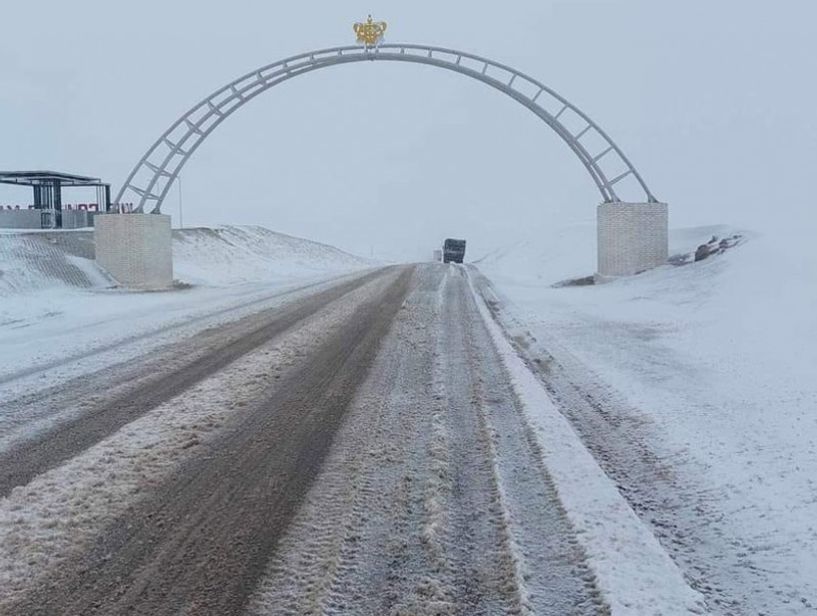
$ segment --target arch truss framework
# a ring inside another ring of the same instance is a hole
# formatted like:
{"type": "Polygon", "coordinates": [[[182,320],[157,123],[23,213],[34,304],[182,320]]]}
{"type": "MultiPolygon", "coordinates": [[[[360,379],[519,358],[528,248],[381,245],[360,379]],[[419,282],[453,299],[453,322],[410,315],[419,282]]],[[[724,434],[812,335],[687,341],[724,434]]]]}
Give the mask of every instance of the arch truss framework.
{"type": "Polygon", "coordinates": [[[439,47],[407,44],[385,44],[375,48],[356,46],[343,46],[305,53],[270,64],[246,74],[216,91],[193,107],[169,127],[156,141],[133,169],[114,202],[132,201],[138,203],[137,211],[159,213],[170,188],[186,162],[211,133],[227,118],[252,99],[273,87],[296,76],[326,67],[364,61],[396,61],[426,64],[454,71],[476,79],[506,94],[529,109],[557,133],[584,165],[602,196],[603,203],[621,202],[615,188],[621,181],[632,177],[644,194],[643,201],[653,203],[657,201],[638,172],[622,151],[603,130],[581,110],[544,84],[510,67],[472,54],[439,47]]]}

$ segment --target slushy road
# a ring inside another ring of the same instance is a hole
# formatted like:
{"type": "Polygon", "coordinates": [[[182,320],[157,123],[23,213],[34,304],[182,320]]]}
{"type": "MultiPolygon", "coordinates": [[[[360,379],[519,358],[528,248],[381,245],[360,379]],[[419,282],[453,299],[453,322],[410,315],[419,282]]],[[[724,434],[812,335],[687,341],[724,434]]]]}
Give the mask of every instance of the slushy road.
{"type": "Polygon", "coordinates": [[[426,614],[607,614],[586,562],[477,306],[464,267],[429,264],[386,268],[350,278],[184,341],[169,349],[128,363],[126,383],[105,389],[102,374],[14,402],[22,413],[27,405],[58,405],[60,399],[85,399],[74,414],[0,451],[0,613],[33,615],[426,614]]]}

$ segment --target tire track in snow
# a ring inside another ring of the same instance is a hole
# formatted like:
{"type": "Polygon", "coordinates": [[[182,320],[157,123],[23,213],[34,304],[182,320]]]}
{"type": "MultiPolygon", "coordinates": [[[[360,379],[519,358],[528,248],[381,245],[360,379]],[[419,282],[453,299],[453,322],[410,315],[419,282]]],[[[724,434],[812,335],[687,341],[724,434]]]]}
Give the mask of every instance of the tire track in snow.
{"type": "Polygon", "coordinates": [[[438,367],[445,397],[446,418],[449,433],[458,435],[450,444],[451,473],[453,477],[449,511],[450,520],[445,539],[457,591],[456,604],[467,607],[463,614],[518,614],[523,612],[523,591],[515,570],[507,532],[503,520],[499,489],[494,472],[491,443],[479,410],[480,401],[472,376],[474,350],[469,346],[467,314],[464,310],[466,289],[461,283],[461,269],[450,265],[445,270],[442,292],[442,323],[438,344],[439,356],[438,367]]]}
{"type": "MultiPolygon", "coordinates": [[[[371,474],[367,472],[365,458],[377,453],[370,444],[373,435],[378,435],[382,430],[380,426],[382,415],[375,415],[367,430],[348,430],[347,425],[341,428],[338,439],[348,443],[348,450],[354,454],[346,459],[331,453],[315,485],[305,499],[304,504],[280,542],[268,568],[267,579],[263,582],[250,606],[250,613],[266,613],[266,605],[274,605],[276,615],[330,614],[334,606],[342,604],[342,588],[338,588],[338,578],[354,571],[354,563],[359,553],[360,522],[366,519],[366,501],[377,495],[372,487],[371,474]],[[319,512],[319,515],[306,515],[304,511],[319,512]]],[[[356,404],[364,407],[380,403],[377,399],[361,400],[356,404]]]]}
{"type": "Polygon", "coordinates": [[[366,384],[361,389],[308,501],[280,546],[269,575],[253,602],[252,614],[399,614],[406,599],[424,592],[424,602],[412,614],[438,613],[427,611],[434,587],[433,570],[421,541],[425,458],[428,430],[420,418],[423,403],[429,399],[429,344],[422,337],[429,324],[417,316],[418,304],[428,303],[423,290],[426,281],[421,277],[414,295],[410,296],[366,384]],[[307,533],[316,527],[329,528],[329,541],[312,542],[307,533]],[[333,495],[337,492],[352,492],[354,496],[339,505],[333,495]],[[322,590],[317,598],[304,591],[315,586],[322,590]],[[401,345],[403,353],[394,353],[394,345],[401,345]],[[422,394],[415,394],[419,384],[422,394]]]}
{"type": "Polygon", "coordinates": [[[479,412],[489,439],[494,472],[499,491],[503,523],[506,531],[525,612],[539,614],[609,614],[609,608],[602,599],[592,572],[543,460],[538,442],[521,410],[520,403],[510,383],[510,379],[496,352],[491,354],[479,353],[478,349],[494,345],[485,328],[464,272],[457,282],[468,287],[461,310],[467,324],[464,333],[471,358],[472,379],[479,412]]]}
{"type": "MultiPolygon", "coordinates": [[[[246,461],[252,450],[235,441],[249,434],[253,448],[263,446],[265,437],[279,442],[277,448],[265,449],[262,463],[273,462],[276,455],[286,455],[287,443],[278,430],[266,431],[251,422],[277,421],[277,414],[296,413],[301,407],[296,403],[273,406],[275,413],[266,412],[265,403],[298,387],[306,387],[309,395],[321,395],[325,387],[311,387],[303,375],[313,375],[327,384],[325,377],[342,366],[330,357],[317,371],[313,369],[314,356],[327,347],[343,354],[355,353],[355,341],[368,338],[371,346],[379,330],[360,315],[386,311],[379,319],[388,319],[389,300],[382,302],[383,295],[400,273],[395,269],[309,318],[283,340],[271,342],[176,399],[151,412],[63,466],[48,472],[0,502],[0,613],[61,614],[119,613],[125,607],[99,608],[123,593],[154,584],[170,583],[171,576],[152,576],[149,568],[140,570],[132,551],[153,549],[175,532],[178,549],[164,552],[164,556],[185,558],[187,541],[195,548],[206,548],[208,540],[236,540],[234,559],[250,545],[239,536],[252,528],[249,516],[239,532],[224,523],[211,536],[190,530],[211,515],[240,517],[258,507],[265,489],[277,495],[281,479],[273,472],[272,483],[259,488],[247,486],[253,475],[239,471],[238,461],[246,461]],[[197,487],[215,492],[204,498],[186,500],[183,493],[197,487]],[[173,524],[173,509],[193,507],[173,524]],[[352,344],[336,344],[340,335],[353,340],[352,344]],[[66,596],[64,588],[75,589],[66,596]]],[[[183,572],[194,577],[208,566],[218,566],[212,559],[190,557],[183,572]]],[[[220,584],[252,583],[247,578],[225,574],[220,584]]],[[[138,599],[135,604],[153,614],[161,614],[167,606],[149,608],[138,599]]],[[[343,408],[342,397],[326,400],[338,413],[343,408]]],[[[355,374],[367,366],[356,353],[355,374]]],[[[340,378],[334,385],[343,389],[347,382],[340,378]]],[[[308,430],[317,424],[309,422],[301,429],[308,430]]],[[[177,593],[189,588],[179,582],[177,593]]],[[[312,455],[310,448],[298,455],[312,455]]]]}
{"type": "Polygon", "coordinates": [[[554,490],[532,490],[530,482],[508,480],[510,472],[538,476],[543,467],[534,465],[529,449],[513,457],[508,451],[518,445],[527,428],[517,410],[487,333],[472,338],[471,327],[482,327],[464,280],[454,268],[429,266],[418,269],[417,283],[336,438],[326,464],[286,534],[251,605],[253,616],[288,614],[434,615],[555,614],[606,614],[554,490]],[[497,438],[492,413],[503,413],[515,430],[516,440],[497,438]],[[506,391],[496,409],[486,402],[496,383],[485,381],[485,373],[498,368],[496,391],[506,391]],[[529,532],[520,532],[523,523],[537,528],[529,532]],[[537,544],[550,533],[565,533],[537,544]],[[507,495],[518,489],[533,494],[507,495]]]}
{"type": "MultiPolygon", "coordinates": [[[[79,391],[66,390],[66,397],[79,405],[76,413],[47,430],[14,443],[0,454],[0,497],[8,494],[14,487],[24,485],[40,474],[55,467],[108,436],[127,424],[221,370],[237,359],[253,351],[317,312],[327,304],[337,300],[381,275],[382,271],[368,274],[283,306],[247,317],[231,325],[210,330],[176,347],[169,349],[170,356],[163,363],[156,354],[130,368],[138,376],[133,381],[117,378],[119,386],[107,387],[113,376],[108,370],[101,372],[98,379],[77,383],[79,391]]],[[[65,399],[57,396],[47,404],[64,413],[65,399]]],[[[37,406],[42,398],[38,396],[23,406],[37,406]]],[[[16,412],[24,414],[24,407],[16,412]]]]}

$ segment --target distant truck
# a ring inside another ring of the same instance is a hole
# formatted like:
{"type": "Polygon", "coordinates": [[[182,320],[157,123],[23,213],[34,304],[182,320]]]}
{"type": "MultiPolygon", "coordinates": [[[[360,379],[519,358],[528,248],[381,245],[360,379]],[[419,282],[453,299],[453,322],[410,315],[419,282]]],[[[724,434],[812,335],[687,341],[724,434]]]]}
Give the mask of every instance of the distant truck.
{"type": "Polygon", "coordinates": [[[452,262],[457,263],[463,263],[465,254],[466,240],[449,238],[444,241],[443,250],[443,262],[446,263],[452,262]]]}

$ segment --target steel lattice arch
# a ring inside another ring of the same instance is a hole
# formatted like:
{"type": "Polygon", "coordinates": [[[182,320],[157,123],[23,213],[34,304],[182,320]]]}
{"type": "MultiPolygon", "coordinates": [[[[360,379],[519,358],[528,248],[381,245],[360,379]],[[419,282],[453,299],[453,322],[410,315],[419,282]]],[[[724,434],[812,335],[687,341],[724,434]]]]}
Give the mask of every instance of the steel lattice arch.
{"type": "Polygon", "coordinates": [[[604,204],[621,202],[614,186],[632,175],[645,195],[643,201],[653,203],[657,201],[641,176],[622,151],[599,125],[577,107],[546,85],[506,65],[469,53],[433,46],[406,44],[384,44],[374,48],[362,46],[341,46],[304,53],[269,64],[242,76],[214,92],[193,107],[169,127],[154,143],[130,173],[114,202],[121,203],[127,200],[138,203],[135,211],[159,213],[170,188],[187,161],[211,133],[228,117],[258,95],[292,78],[326,67],[363,61],[392,61],[420,63],[454,71],[473,78],[502,92],[529,109],[557,133],[583,164],[601,194],[604,204]],[[578,126],[571,129],[565,122],[569,117],[578,126]]]}

